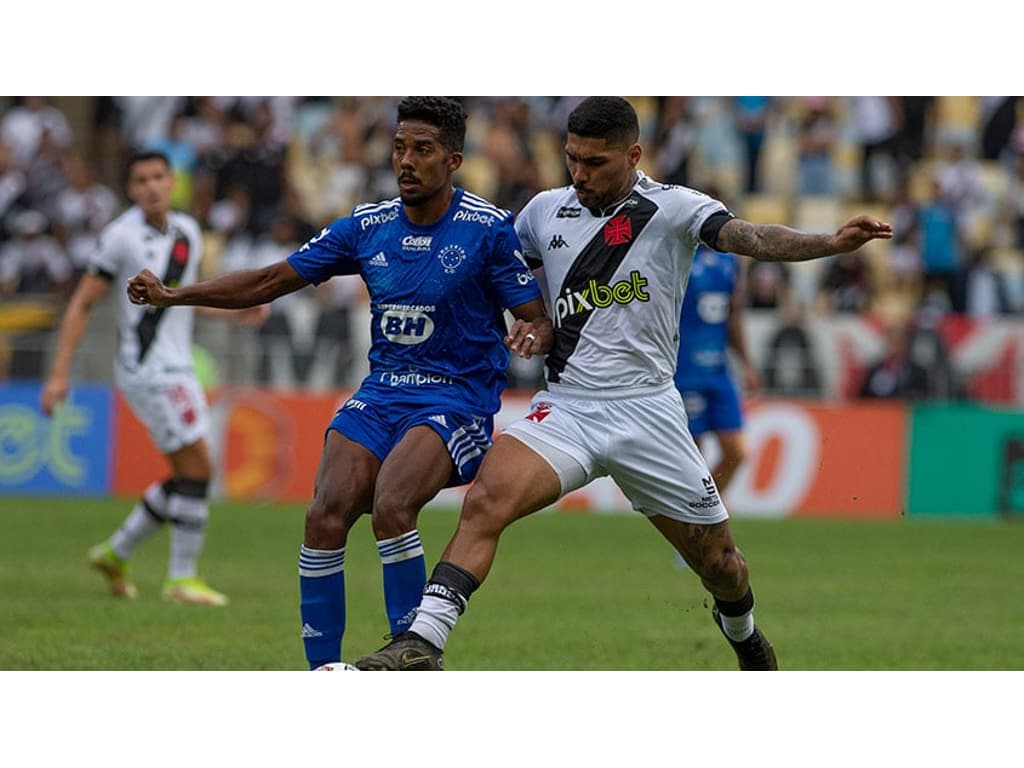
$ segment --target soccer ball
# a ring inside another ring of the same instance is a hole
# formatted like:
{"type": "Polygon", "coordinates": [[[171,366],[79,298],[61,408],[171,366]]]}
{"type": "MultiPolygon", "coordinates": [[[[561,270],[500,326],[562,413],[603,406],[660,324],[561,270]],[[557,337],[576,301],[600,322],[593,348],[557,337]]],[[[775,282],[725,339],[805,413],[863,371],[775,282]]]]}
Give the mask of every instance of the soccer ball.
{"type": "Polygon", "coordinates": [[[357,667],[348,663],[341,661],[337,662],[330,662],[317,667],[313,671],[321,672],[322,671],[360,671],[357,667]]]}

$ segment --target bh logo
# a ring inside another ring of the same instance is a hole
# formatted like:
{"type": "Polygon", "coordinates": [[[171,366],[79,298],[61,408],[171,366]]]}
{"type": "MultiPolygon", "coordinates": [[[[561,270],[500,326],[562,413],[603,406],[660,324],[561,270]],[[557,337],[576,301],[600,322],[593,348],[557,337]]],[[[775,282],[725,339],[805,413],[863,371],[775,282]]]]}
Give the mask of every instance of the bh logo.
{"type": "Polygon", "coordinates": [[[434,324],[431,318],[425,312],[408,310],[390,310],[383,314],[380,321],[380,327],[384,336],[391,342],[404,345],[415,345],[424,342],[433,334],[434,324]]]}

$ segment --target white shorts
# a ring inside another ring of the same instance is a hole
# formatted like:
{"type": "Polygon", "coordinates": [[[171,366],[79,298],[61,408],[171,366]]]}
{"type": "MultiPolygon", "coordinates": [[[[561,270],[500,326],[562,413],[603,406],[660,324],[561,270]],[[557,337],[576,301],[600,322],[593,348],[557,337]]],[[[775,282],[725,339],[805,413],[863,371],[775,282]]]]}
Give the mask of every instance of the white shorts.
{"type": "Polygon", "coordinates": [[[705,461],[688,430],[685,411],[678,391],[672,382],[655,390],[624,392],[581,392],[560,387],[534,395],[529,415],[509,425],[504,431],[527,445],[549,463],[561,479],[563,496],[600,476],[610,476],[638,512],[647,516],[660,515],[690,523],[711,525],[729,518],[705,461]]]}
{"type": "Polygon", "coordinates": [[[120,391],[136,416],[145,426],[158,449],[166,455],[196,442],[207,435],[209,424],[208,408],[204,392],[194,376],[184,375],[152,385],[121,386],[120,391]]]}

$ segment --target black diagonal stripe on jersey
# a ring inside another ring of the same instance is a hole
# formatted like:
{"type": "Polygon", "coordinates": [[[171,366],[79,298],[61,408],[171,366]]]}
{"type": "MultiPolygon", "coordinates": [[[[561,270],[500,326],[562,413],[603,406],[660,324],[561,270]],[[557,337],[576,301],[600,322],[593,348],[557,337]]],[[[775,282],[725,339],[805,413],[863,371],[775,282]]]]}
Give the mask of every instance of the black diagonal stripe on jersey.
{"type": "MultiPolygon", "coordinates": [[[[174,286],[183,275],[189,260],[190,252],[190,243],[184,234],[180,233],[176,236],[163,280],[165,285],[174,286]]],[[[143,316],[136,329],[139,343],[138,363],[142,362],[155,337],[158,324],[167,308],[151,308],[143,316]]]]}
{"type": "MultiPolygon", "coordinates": [[[[595,236],[582,250],[569,270],[557,296],[564,296],[568,288],[573,293],[584,290],[593,279],[600,284],[607,284],[618,269],[643,229],[659,208],[648,199],[634,192],[609,220],[625,215],[630,220],[631,234],[629,242],[619,245],[608,245],[605,241],[605,225],[601,228],[595,236]]],[[[593,309],[585,310],[565,319],[555,330],[555,343],[546,360],[549,381],[557,383],[568,359],[578,344],[582,330],[593,313],[593,309]]]]}

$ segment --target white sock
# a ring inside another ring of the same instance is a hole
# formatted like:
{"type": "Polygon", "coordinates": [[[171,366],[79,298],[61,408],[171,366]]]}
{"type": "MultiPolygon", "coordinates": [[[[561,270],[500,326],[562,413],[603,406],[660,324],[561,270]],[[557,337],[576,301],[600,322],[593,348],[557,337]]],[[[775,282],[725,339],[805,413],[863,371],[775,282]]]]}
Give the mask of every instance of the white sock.
{"type": "Polygon", "coordinates": [[[110,546],[121,559],[129,559],[137,546],[157,532],[165,521],[167,500],[161,483],[152,483],[145,491],[142,498],[134,507],[122,524],[109,540],[110,546]]]}
{"type": "Polygon", "coordinates": [[[426,595],[422,600],[415,619],[410,627],[410,631],[414,632],[439,649],[443,650],[449,635],[455,624],[460,614],[458,605],[447,599],[426,595]]]}
{"type": "Polygon", "coordinates": [[[740,616],[732,617],[719,613],[724,632],[732,641],[740,642],[750,637],[754,631],[754,623],[753,612],[752,610],[740,616]]]}
{"type": "Polygon", "coordinates": [[[168,500],[168,515],[171,524],[170,545],[170,558],[168,568],[168,578],[173,579],[194,577],[197,573],[197,562],[204,543],[208,511],[208,505],[205,498],[198,498],[171,493],[168,500]]]}

